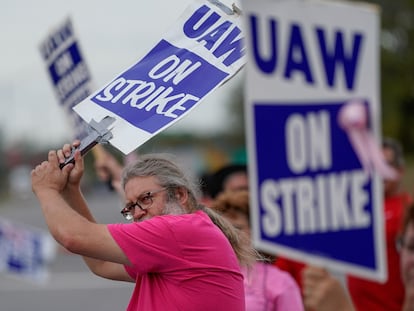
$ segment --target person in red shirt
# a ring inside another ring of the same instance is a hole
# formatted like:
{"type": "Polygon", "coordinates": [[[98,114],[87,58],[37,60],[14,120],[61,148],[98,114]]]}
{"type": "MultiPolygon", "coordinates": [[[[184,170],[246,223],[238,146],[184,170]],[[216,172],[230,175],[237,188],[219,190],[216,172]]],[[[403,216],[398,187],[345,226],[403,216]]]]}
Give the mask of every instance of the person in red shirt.
{"type": "MultiPolygon", "coordinates": [[[[344,287],[323,268],[308,266],[303,271],[304,301],[305,307],[317,311],[330,311],[334,310],[351,311],[356,311],[344,287]]],[[[414,216],[414,204],[412,203],[406,208],[401,231],[396,243],[397,249],[400,254],[400,261],[401,279],[405,286],[404,295],[404,300],[401,311],[414,311],[414,216]]],[[[377,305],[374,310],[379,310],[377,305]]]]}
{"type": "Polygon", "coordinates": [[[401,146],[396,140],[389,138],[384,138],[382,145],[382,150],[386,162],[398,171],[398,178],[394,180],[384,180],[384,213],[386,236],[386,244],[388,279],[383,283],[370,281],[351,276],[347,276],[348,289],[356,309],[359,311],[373,310],[378,311],[401,311],[404,299],[404,288],[400,272],[400,257],[395,245],[399,232],[401,226],[405,208],[412,200],[409,194],[401,189],[401,183],[404,171],[404,163],[403,150],[401,146]]]}
{"type": "MultiPolygon", "coordinates": [[[[391,138],[384,138],[382,144],[382,150],[385,161],[399,172],[398,178],[394,180],[384,180],[383,191],[384,189],[384,217],[386,225],[386,244],[388,277],[385,283],[370,281],[351,276],[347,276],[347,287],[355,307],[357,311],[375,310],[376,311],[401,311],[404,299],[404,288],[400,274],[400,258],[395,246],[395,242],[398,236],[402,221],[405,207],[412,202],[411,196],[406,192],[402,190],[401,183],[404,171],[404,161],[403,150],[399,142],[391,138]]],[[[278,257],[274,264],[281,269],[289,272],[297,282],[303,293],[303,272],[306,267],[304,263],[288,259],[283,257],[278,257]]]]}
{"type": "Polygon", "coordinates": [[[414,309],[414,242],[414,204],[411,204],[406,211],[402,229],[401,235],[397,243],[400,254],[400,260],[401,274],[403,282],[405,286],[405,298],[403,306],[402,311],[413,311],[414,309]]]}

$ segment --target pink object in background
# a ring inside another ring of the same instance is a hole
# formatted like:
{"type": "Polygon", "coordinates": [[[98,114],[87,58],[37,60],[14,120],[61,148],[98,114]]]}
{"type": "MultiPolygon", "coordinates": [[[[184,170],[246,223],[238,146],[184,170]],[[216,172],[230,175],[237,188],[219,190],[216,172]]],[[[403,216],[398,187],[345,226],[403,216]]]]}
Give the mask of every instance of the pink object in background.
{"type": "Polygon", "coordinates": [[[351,100],[340,109],[338,116],[338,122],[340,126],[347,134],[351,144],[365,171],[371,174],[375,171],[382,177],[386,179],[396,179],[398,174],[392,167],[388,165],[384,159],[380,148],[374,136],[370,131],[368,127],[368,112],[366,107],[361,100],[351,100]]]}

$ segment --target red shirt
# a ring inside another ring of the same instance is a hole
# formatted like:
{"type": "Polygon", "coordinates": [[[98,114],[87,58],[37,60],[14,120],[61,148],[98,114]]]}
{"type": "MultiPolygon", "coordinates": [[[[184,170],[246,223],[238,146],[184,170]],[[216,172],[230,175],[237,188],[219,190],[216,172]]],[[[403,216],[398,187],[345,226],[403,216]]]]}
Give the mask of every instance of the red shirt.
{"type": "Polygon", "coordinates": [[[395,246],[395,242],[400,229],[405,207],[412,199],[405,193],[384,199],[384,218],[386,225],[386,244],[387,260],[388,278],[385,283],[380,283],[349,276],[347,277],[348,287],[351,296],[356,309],[359,311],[373,310],[378,311],[401,311],[404,297],[404,288],[400,274],[400,258],[395,246]]]}
{"type": "MultiPolygon", "coordinates": [[[[412,200],[410,196],[406,193],[384,199],[384,217],[386,224],[386,245],[387,259],[388,279],[384,284],[349,276],[347,278],[348,288],[354,304],[357,311],[401,311],[404,297],[404,287],[401,279],[400,270],[400,258],[395,246],[396,239],[400,230],[405,208],[412,200]]],[[[302,292],[302,274],[305,264],[300,262],[280,257],[275,261],[275,265],[281,269],[290,273],[297,282],[302,292]]]]}

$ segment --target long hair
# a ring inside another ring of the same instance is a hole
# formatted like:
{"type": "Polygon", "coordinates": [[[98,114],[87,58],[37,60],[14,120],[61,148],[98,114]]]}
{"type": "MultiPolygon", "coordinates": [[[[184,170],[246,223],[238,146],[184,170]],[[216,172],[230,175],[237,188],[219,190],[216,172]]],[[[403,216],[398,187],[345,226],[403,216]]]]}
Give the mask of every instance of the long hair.
{"type": "MultiPolygon", "coordinates": [[[[215,199],[211,205],[211,208],[216,211],[231,223],[230,221],[236,219],[241,215],[245,217],[249,224],[249,229],[251,226],[249,196],[249,192],[246,190],[240,190],[236,191],[226,191],[219,194],[215,199]]],[[[274,261],[274,256],[266,253],[262,251],[254,250],[255,254],[256,260],[262,261],[268,263],[274,261]]],[[[251,246],[250,240],[248,238],[248,242],[251,246]]]]}
{"type": "Polygon", "coordinates": [[[190,175],[184,169],[177,165],[174,156],[167,154],[149,154],[140,156],[138,160],[126,166],[123,171],[122,178],[122,187],[125,188],[125,184],[131,179],[137,177],[145,177],[152,176],[157,179],[161,187],[167,188],[168,198],[169,201],[175,201],[175,190],[181,188],[186,190],[189,198],[188,202],[187,211],[189,213],[200,210],[206,213],[214,224],[220,229],[229,241],[237,257],[240,264],[250,266],[256,259],[256,253],[248,244],[243,241],[243,237],[232,224],[223,217],[209,208],[203,206],[198,204],[198,199],[200,196],[200,185],[192,179],[190,175]]]}
{"type": "Polygon", "coordinates": [[[232,225],[229,221],[209,207],[206,207],[202,205],[199,205],[198,208],[206,213],[210,218],[215,225],[220,228],[229,241],[238,259],[240,265],[248,267],[252,266],[254,262],[260,258],[260,256],[256,250],[252,248],[245,235],[240,233],[240,231],[232,225]]]}

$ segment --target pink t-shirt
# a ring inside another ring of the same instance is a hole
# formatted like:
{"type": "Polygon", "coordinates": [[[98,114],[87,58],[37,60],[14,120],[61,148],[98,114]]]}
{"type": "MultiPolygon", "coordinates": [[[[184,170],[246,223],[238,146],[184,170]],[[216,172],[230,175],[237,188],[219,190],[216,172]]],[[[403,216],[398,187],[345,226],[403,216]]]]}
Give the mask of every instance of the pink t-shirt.
{"type": "Polygon", "coordinates": [[[260,262],[256,262],[254,266],[249,270],[243,269],[246,300],[246,311],[257,311],[255,310],[268,311],[284,310],[295,311],[303,311],[304,308],[299,288],[295,280],[286,272],[282,271],[273,265],[260,262]]]}
{"type": "Polygon", "coordinates": [[[187,311],[245,310],[243,279],[236,256],[229,242],[221,231],[204,212],[199,211],[192,214],[158,216],[139,223],[121,224],[111,224],[107,226],[114,239],[124,252],[133,265],[126,268],[127,272],[136,280],[136,285],[127,310],[176,311],[187,311]]]}

